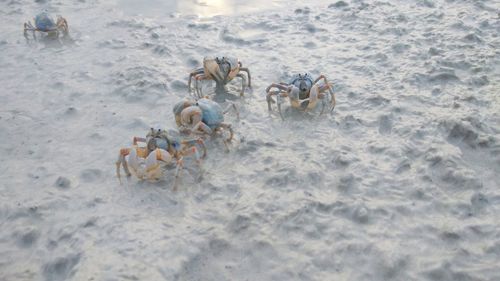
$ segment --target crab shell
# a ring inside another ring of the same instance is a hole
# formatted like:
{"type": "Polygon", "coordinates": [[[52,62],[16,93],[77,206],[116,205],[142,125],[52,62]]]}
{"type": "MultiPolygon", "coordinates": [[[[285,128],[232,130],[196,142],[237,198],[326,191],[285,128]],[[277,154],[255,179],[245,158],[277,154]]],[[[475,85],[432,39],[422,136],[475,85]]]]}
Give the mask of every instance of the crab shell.
{"type": "Polygon", "coordinates": [[[233,79],[239,72],[240,64],[238,59],[233,57],[204,57],[203,64],[205,75],[211,78],[217,82],[215,83],[220,83],[225,84],[233,79]]]}
{"type": "Polygon", "coordinates": [[[224,122],[223,110],[221,106],[217,103],[211,100],[207,99],[202,99],[198,100],[197,105],[201,108],[202,112],[202,122],[204,123],[212,129],[214,129],[218,127],[222,122],[224,122]]]}
{"type": "Polygon", "coordinates": [[[175,116],[177,125],[180,126],[181,124],[181,112],[185,109],[192,106],[196,106],[200,108],[202,112],[202,122],[204,123],[212,129],[217,128],[224,120],[224,113],[222,107],[218,103],[206,98],[202,98],[197,101],[186,99],[181,101],[174,105],[173,112],[175,116]]]}
{"type": "Polygon", "coordinates": [[[48,32],[49,31],[53,31],[57,29],[57,26],[55,22],[51,16],[47,13],[46,12],[42,12],[36,16],[34,20],[36,28],[42,31],[48,32]]]}
{"type": "Polygon", "coordinates": [[[300,92],[299,93],[299,97],[300,99],[304,99],[308,98],[311,87],[312,88],[313,84],[313,80],[312,76],[308,73],[304,73],[306,74],[298,74],[293,76],[289,83],[289,84],[294,86],[298,88],[300,92]]]}

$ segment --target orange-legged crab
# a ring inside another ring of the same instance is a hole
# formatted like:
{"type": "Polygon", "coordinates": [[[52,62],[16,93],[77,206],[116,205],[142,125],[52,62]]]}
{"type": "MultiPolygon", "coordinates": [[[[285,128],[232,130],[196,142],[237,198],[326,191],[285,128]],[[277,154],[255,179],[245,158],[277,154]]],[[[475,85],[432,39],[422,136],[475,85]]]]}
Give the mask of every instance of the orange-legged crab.
{"type": "Polygon", "coordinates": [[[325,108],[329,107],[330,113],[334,109],[336,102],[333,90],[333,84],[329,83],[324,75],[321,75],[313,81],[312,75],[305,73],[307,74],[299,74],[294,76],[289,83],[272,83],[266,90],[267,95],[266,98],[268,105],[268,109],[272,111],[271,104],[276,102],[281,119],[284,119],[281,110],[281,105],[283,102],[283,98],[289,98],[291,107],[303,111],[311,111],[315,109],[318,104],[318,101],[321,101],[321,111],[320,115],[324,113],[325,108]],[[276,95],[276,101],[272,98],[276,95]]]}
{"type": "Polygon", "coordinates": [[[185,140],[181,140],[172,136],[172,135],[161,129],[156,130],[151,127],[151,131],[147,134],[146,138],[134,137],[132,147],[120,149],[119,157],[116,163],[116,170],[117,176],[121,183],[120,170],[121,165],[128,177],[133,173],[136,177],[142,180],[157,181],[161,179],[163,175],[163,171],[162,166],[170,164],[175,160],[176,166],[174,185],[174,190],[176,189],[178,179],[183,168],[183,162],[184,156],[194,155],[197,164],[201,167],[201,161],[206,155],[206,148],[204,142],[201,138],[185,140]],[[146,144],[140,147],[139,143],[146,144]]]}
{"type": "Polygon", "coordinates": [[[65,18],[58,15],[56,21],[46,12],[43,12],[39,14],[34,18],[34,25],[29,21],[24,24],[24,36],[28,39],[28,31],[33,32],[33,37],[36,38],[35,33],[36,31],[45,33],[50,36],[55,35],[57,38],[61,32],[64,36],[68,34],[68,24],[65,18]]]}
{"type": "Polygon", "coordinates": [[[222,140],[228,150],[228,143],[232,140],[234,135],[231,124],[224,121],[224,114],[227,113],[232,107],[236,112],[237,116],[239,115],[234,104],[229,104],[228,108],[225,110],[217,103],[207,98],[203,98],[196,100],[186,99],[177,103],[174,107],[173,111],[177,125],[182,133],[189,134],[209,136],[215,136],[219,134],[224,134],[225,131],[228,136],[222,140]]]}
{"type": "Polygon", "coordinates": [[[240,72],[245,72],[248,79],[248,87],[251,87],[251,76],[248,68],[242,67],[242,63],[237,58],[229,57],[205,57],[203,60],[203,67],[196,69],[190,73],[188,83],[189,92],[197,98],[201,98],[204,96],[200,87],[199,81],[204,80],[213,80],[216,84],[215,94],[223,94],[227,93],[225,85],[236,77],[240,78],[242,82],[240,96],[243,96],[246,86],[246,77],[240,72]],[[194,90],[191,85],[194,78],[194,90]]]}

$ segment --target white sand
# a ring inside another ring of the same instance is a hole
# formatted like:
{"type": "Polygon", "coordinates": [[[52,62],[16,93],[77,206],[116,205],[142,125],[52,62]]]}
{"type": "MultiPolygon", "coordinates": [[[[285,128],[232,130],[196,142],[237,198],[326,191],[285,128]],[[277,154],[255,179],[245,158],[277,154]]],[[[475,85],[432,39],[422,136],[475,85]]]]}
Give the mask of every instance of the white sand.
{"type": "Polygon", "coordinates": [[[192,4],[192,11],[206,16],[189,15],[190,8],[144,8],[137,17],[130,1],[54,1],[0,0],[0,280],[475,280],[500,280],[500,25],[498,0],[429,1],[348,1],[335,5],[336,1],[277,1],[266,7],[258,0],[237,10],[238,1],[204,1],[212,12],[218,2],[225,15],[212,17],[203,6],[192,4]],[[187,95],[186,83],[189,70],[200,65],[203,55],[232,54],[252,70],[254,87],[240,103],[241,121],[231,118],[238,138],[228,155],[220,145],[211,144],[202,181],[195,181],[194,170],[185,173],[178,192],[171,191],[171,170],[166,181],[157,184],[141,183],[133,179],[120,186],[113,167],[120,147],[129,145],[133,136],[143,136],[152,124],[173,129],[172,105],[187,95]],[[269,83],[283,81],[297,72],[325,73],[336,85],[338,105],[333,114],[318,118],[291,115],[285,122],[267,111],[264,89],[269,83]],[[22,36],[22,23],[44,8],[67,18],[74,43],[42,41],[28,46],[22,36]]]}

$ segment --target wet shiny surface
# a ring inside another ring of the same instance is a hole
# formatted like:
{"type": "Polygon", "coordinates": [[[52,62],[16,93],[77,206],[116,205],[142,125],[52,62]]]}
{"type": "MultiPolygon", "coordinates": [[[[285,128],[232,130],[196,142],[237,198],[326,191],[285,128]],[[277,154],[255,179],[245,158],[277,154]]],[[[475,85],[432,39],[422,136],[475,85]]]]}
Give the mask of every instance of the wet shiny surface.
{"type": "Polygon", "coordinates": [[[272,10],[283,7],[286,1],[278,0],[272,0],[268,1],[262,0],[254,0],[250,1],[240,0],[159,0],[148,0],[144,1],[134,0],[118,0],[116,8],[122,10],[128,15],[141,15],[149,17],[164,17],[176,13],[184,15],[196,15],[202,17],[210,17],[220,15],[239,15],[266,10],[272,10]]]}

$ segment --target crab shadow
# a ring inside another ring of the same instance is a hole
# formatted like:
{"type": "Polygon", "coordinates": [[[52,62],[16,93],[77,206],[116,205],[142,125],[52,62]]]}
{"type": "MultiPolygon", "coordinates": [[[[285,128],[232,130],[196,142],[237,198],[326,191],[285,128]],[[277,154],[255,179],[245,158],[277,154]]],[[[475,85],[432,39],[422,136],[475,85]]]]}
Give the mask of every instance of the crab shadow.
{"type": "Polygon", "coordinates": [[[242,98],[238,95],[237,95],[227,92],[223,93],[215,93],[212,95],[211,96],[212,100],[218,103],[224,103],[228,101],[234,101],[239,100],[242,98]]]}
{"type": "MultiPolygon", "coordinates": [[[[297,110],[297,109],[287,106],[281,110],[282,121],[290,121],[294,122],[296,121],[298,122],[306,120],[315,120],[321,118],[325,118],[328,114],[327,112],[323,112],[323,114],[320,114],[320,110],[314,110],[309,112],[297,110]]],[[[280,117],[280,113],[274,110],[269,112],[269,114],[275,116],[273,115],[280,117]]]]}
{"type": "Polygon", "coordinates": [[[44,49],[56,49],[61,48],[65,46],[71,46],[75,44],[75,40],[68,34],[69,35],[57,36],[59,35],[41,34],[34,34],[30,35],[25,35],[26,40],[29,46],[30,45],[35,45],[39,43],[43,45],[44,49]]]}
{"type": "Polygon", "coordinates": [[[203,166],[201,169],[190,159],[185,159],[186,161],[178,178],[176,183],[175,179],[175,175],[176,165],[167,165],[162,167],[163,175],[160,179],[156,180],[140,180],[133,176],[128,177],[124,178],[127,185],[134,186],[148,190],[151,189],[159,189],[172,190],[174,191],[185,186],[191,186],[194,184],[198,184],[203,181],[204,173],[203,166]]]}
{"type": "Polygon", "coordinates": [[[208,96],[214,101],[218,103],[224,103],[228,101],[237,101],[245,98],[247,94],[253,94],[253,87],[246,87],[243,95],[240,94],[241,88],[240,83],[232,81],[226,85],[222,88],[217,88],[213,81],[207,81],[201,85],[201,90],[204,96],[208,96]]]}

